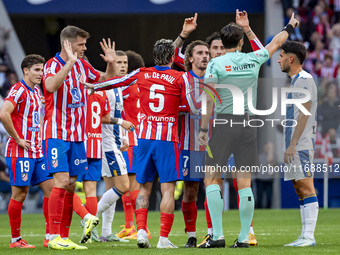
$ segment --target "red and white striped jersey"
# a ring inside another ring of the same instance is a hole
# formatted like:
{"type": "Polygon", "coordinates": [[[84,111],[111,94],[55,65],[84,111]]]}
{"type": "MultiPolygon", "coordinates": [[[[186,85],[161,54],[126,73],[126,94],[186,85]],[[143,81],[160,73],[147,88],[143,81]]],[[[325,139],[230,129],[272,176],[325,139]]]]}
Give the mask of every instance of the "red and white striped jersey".
{"type": "Polygon", "coordinates": [[[137,69],[131,73],[123,77],[110,79],[94,85],[96,90],[109,89],[130,84],[136,80],[140,93],[140,105],[141,109],[140,120],[140,125],[138,137],[140,139],[160,140],[167,141],[178,142],[178,115],[182,94],[184,95],[185,91],[184,92],[185,85],[182,77],[183,73],[166,67],[155,66],[155,67],[137,69]]]}
{"type": "Polygon", "coordinates": [[[43,157],[40,130],[40,114],[42,106],[41,103],[41,92],[38,86],[35,86],[33,90],[25,84],[23,80],[15,84],[11,88],[8,95],[5,100],[11,102],[15,107],[11,115],[12,121],[15,129],[20,138],[30,141],[31,146],[29,150],[25,150],[16,143],[12,137],[8,139],[6,147],[6,157],[42,158],[43,157]]]}
{"type": "MultiPolygon", "coordinates": [[[[181,120],[181,130],[180,149],[188,150],[193,151],[205,151],[205,147],[200,145],[197,139],[199,133],[199,129],[201,125],[201,121],[202,117],[201,114],[201,110],[202,94],[204,86],[202,85],[204,81],[204,77],[199,77],[193,73],[192,70],[183,74],[183,78],[185,85],[185,95],[187,103],[189,107],[189,113],[180,116],[181,120]]],[[[208,132],[211,133],[211,131],[208,132]]]]}
{"type": "Polygon", "coordinates": [[[137,135],[140,123],[139,119],[140,113],[140,98],[138,86],[135,83],[134,85],[123,87],[122,90],[124,102],[124,109],[122,115],[123,119],[132,122],[135,126],[136,127],[134,131],[130,133],[128,133],[129,142],[129,146],[137,146],[137,135]]]}
{"type": "Polygon", "coordinates": [[[87,158],[95,158],[99,159],[102,158],[102,117],[110,113],[110,107],[108,99],[105,91],[97,91],[89,97],[90,91],[88,89],[87,104],[87,115],[86,130],[88,139],[86,143],[87,158]]]}
{"type": "Polygon", "coordinates": [[[60,57],[58,52],[55,57],[47,61],[44,67],[43,86],[45,98],[45,115],[43,127],[43,140],[51,138],[60,139],[67,141],[84,141],[86,136],[85,130],[86,112],[86,90],[80,82],[88,82],[92,83],[97,81],[100,77],[100,73],[96,70],[86,61],[79,58],[59,89],[53,93],[48,92],[45,87],[45,80],[49,77],[56,75],[58,72],[65,64],[64,60],[60,57]]]}

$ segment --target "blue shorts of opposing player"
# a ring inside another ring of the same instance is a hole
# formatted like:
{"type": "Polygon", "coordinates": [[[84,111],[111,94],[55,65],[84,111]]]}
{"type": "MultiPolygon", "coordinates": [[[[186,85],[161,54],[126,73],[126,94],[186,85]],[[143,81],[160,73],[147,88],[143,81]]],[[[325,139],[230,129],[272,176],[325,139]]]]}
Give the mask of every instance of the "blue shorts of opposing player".
{"type": "Polygon", "coordinates": [[[180,180],[182,179],[182,171],[180,171],[180,161],[181,161],[178,143],[165,141],[153,140],[142,139],[138,139],[138,148],[136,160],[136,164],[137,170],[136,179],[138,183],[143,184],[147,182],[153,182],[157,171],[159,178],[159,182],[162,183],[180,180]]]}
{"type": "Polygon", "coordinates": [[[125,160],[127,168],[128,175],[129,174],[136,174],[136,158],[138,146],[129,146],[128,151],[123,151],[123,156],[125,160]]]}
{"type": "Polygon", "coordinates": [[[13,158],[6,157],[6,162],[9,169],[9,173],[11,186],[27,186],[31,185],[33,186],[45,181],[51,179],[45,165],[44,158],[39,158],[35,159],[18,157],[19,158],[11,157],[13,158]]]}
{"type": "Polygon", "coordinates": [[[77,182],[88,181],[95,181],[97,182],[101,180],[102,161],[102,159],[92,158],[87,158],[88,165],[88,169],[87,173],[79,175],[78,174],[77,181],[77,182]]]}
{"type": "Polygon", "coordinates": [[[51,174],[61,172],[69,172],[69,176],[76,176],[81,175],[86,173],[88,168],[87,159],[85,149],[84,142],[74,142],[66,141],[59,139],[49,139],[43,141],[43,152],[45,156],[45,160],[48,172],[51,174]]]}

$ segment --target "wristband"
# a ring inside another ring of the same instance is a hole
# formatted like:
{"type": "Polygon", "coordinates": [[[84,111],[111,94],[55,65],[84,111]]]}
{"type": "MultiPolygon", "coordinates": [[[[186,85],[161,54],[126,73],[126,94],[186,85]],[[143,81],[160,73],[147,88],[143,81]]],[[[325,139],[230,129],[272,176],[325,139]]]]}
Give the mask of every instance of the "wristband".
{"type": "Polygon", "coordinates": [[[119,118],[117,122],[118,125],[122,125],[123,121],[124,120],[119,118]]]}
{"type": "Polygon", "coordinates": [[[199,132],[202,132],[207,133],[208,131],[208,129],[204,129],[200,127],[199,130],[199,132]]]}
{"type": "Polygon", "coordinates": [[[294,29],[292,25],[291,24],[287,24],[282,30],[282,31],[286,31],[289,35],[294,32],[294,29]]]}
{"type": "Polygon", "coordinates": [[[180,37],[182,41],[185,41],[186,39],[187,38],[183,37],[179,34],[178,36],[180,37]]]}

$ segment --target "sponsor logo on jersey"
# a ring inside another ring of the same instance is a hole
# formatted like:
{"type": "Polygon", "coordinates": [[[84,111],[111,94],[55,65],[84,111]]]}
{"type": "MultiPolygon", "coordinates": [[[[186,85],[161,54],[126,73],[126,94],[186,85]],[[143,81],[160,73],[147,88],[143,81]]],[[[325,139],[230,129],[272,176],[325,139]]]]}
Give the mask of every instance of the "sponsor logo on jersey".
{"type": "Polygon", "coordinates": [[[155,116],[148,116],[147,120],[149,121],[164,122],[175,122],[176,120],[176,118],[175,117],[171,117],[155,116]]]}
{"type": "Polygon", "coordinates": [[[88,138],[102,138],[102,134],[100,133],[88,133],[88,138]]]}
{"type": "Polygon", "coordinates": [[[75,159],[74,164],[77,165],[82,164],[88,161],[86,160],[88,159],[84,159],[78,160],[80,159],[75,159]]]}
{"type": "Polygon", "coordinates": [[[69,109],[70,108],[74,108],[83,107],[84,105],[85,104],[81,102],[81,103],[68,104],[69,109]]]}
{"type": "MultiPolygon", "coordinates": [[[[232,69],[235,71],[248,70],[254,68],[255,68],[255,64],[253,63],[249,64],[248,64],[237,66],[232,66],[232,69]]],[[[231,71],[230,69],[229,71],[231,71]]],[[[227,69],[226,70],[227,72],[227,69]]]]}
{"type": "Polygon", "coordinates": [[[32,132],[39,132],[40,130],[40,128],[38,127],[29,127],[28,130],[32,132]]]}
{"type": "Polygon", "coordinates": [[[231,70],[231,66],[229,65],[230,66],[225,66],[225,68],[226,72],[230,72],[231,70]]]}

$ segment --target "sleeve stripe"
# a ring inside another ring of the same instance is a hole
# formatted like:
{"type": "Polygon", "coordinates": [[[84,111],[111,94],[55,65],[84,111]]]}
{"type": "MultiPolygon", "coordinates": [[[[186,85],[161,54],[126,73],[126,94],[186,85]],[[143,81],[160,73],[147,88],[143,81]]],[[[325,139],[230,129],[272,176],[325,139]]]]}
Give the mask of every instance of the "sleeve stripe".
{"type": "MultiPolygon", "coordinates": [[[[95,90],[106,87],[111,86],[116,84],[121,83],[128,80],[133,76],[139,73],[140,71],[140,69],[137,69],[126,75],[122,77],[114,79],[110,79],[103,82],[98,83],[94,85],[95,90]]],[[[133,79],[129,84],[124,84],[126,85],[130,85],[137,79],[133,79]]]]}
{"type": "Polygon", "coordinates": [[[258,38],[259,37],[255,37],[255,39],[253,40],[256,45],[257,45],[259,49],[263,49],[264,47],[261,42],[258,38]]]}

